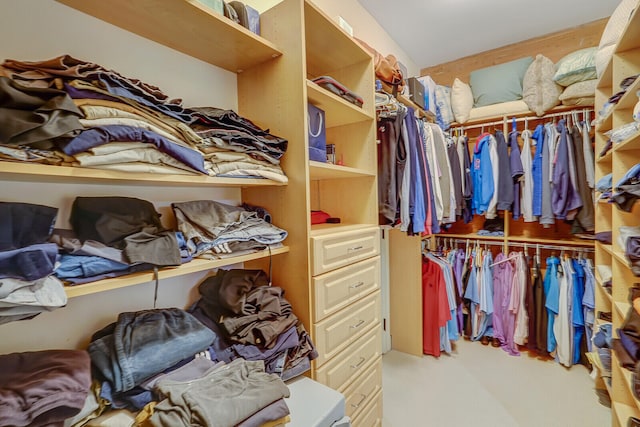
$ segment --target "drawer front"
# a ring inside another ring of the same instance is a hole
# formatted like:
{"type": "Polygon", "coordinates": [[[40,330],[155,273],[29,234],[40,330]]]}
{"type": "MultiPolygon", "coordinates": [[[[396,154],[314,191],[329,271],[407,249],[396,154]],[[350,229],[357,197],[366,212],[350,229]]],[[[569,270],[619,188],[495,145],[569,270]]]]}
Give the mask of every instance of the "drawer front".
{"type": "Polygon", "coordinates": [[[316,366],[320,366],[350,345],[353,341],[361,336],[368,330],[379,325],[381,317],[381,312],[380,291],[377,291],[372,294],[367,296],[330,317],[314,325],[314,341],[319,355],[316,361],[316,366]]]}
{"type": "Polygon", "coordinates": [[[382,390],[382,359],[378,359],[373,365],[366,369],[367,370],[351,384],[342,390],[339,390],[345,395],[345,406],[346,414],[353,419],[359,415],[363,409],[376,394],[378,391],[382,390]]]}
{"type": "Polygon", "coordinates": [[[377,327],[367,333],[348,348],[324,365],[316,369],[316,380],[332,388],[337,390],[346,385],[361,374],[365,368],[375,360],[381,356],[381,330],[377,327]]]}
{"type": "Polygon", "coordinates": [[[312,279],[314,292],[315,321],[317,322],[340,310],[359,298],[380,288],[380,256],[375,257],[328,273],[323,274],[312,279]]]}
{"type": "Polygon", "coordinates": [[[382,425],[383,409],[382,394],[381,392],[371,400],[352,421],[352,427],[379,427],[382,425]]]}
{"type": "Polygon", "coordinates": [[[380,242],[379,229],[375,227],[361,229],[312,237],[312,245],[313,274],[314,276],[378,255],[380,251],[380,242]]]}

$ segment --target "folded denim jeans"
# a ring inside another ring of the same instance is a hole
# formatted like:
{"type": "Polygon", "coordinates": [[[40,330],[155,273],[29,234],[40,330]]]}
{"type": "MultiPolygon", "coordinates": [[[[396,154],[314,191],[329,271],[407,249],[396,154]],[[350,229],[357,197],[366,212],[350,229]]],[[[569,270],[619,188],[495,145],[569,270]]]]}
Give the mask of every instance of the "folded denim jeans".
{"type": "Polygon", "coordinates": [[[207,348],[214,339],[214,334],[193,316],[183,310],[175,308],[120,313],[116,322],[95,333],[89,346],[89,353],[100,376],[111,383],[115,393],[123,392],[131,389],[145,380],[169,368],[179,362],[207,348]]]}

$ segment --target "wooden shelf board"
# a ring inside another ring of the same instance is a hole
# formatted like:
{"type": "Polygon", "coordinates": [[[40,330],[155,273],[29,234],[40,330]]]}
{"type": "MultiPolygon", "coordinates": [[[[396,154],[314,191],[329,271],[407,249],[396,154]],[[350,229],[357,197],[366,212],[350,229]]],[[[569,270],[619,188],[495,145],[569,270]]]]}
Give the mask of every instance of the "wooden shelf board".
{"type": "Polygon", "coordinates": [[[609,109],[607,113],[602,119],[599,125],[598,126],[598,130],[602,132],[607,132],[605,131],[611,130],[613,121],[613,113],[615,109],[615,107],[609,109]]]}
{"type": "Polygon", "coordinates": [[[321,10],[310,1],[304,1],[304,21],[307,63],[307,72],[316,77],[337,70],[365,61],[372,60],[372,56],[366,51],[348,34],[321,10]]]}
{"type": "Polygon", "coordinates": [[[636,7],[627,23],[625,30],[624,30],[615,50],[616,53],[620,53],[632,49],[637,48],[639,44],[637,40],[640,40],[640,15],[639,8],[636,7]]]}
{"type": "Polygon", "coordinates": [[[612,405],[620,426],[627,427],[627,422],[630,417],[638,417],[639,413],[638,409],[623,403],[615,401],[613,401],[612,405]]]}
{"type": "Polygon", "coordinates": [[[612,160],[612,157],[613,149],[611,149],[603,156],[598,158],[596,161],[599,164],[604,164],[608,163],[610,164],[612,160]]]}
{"type": "Polygon", "coordinates": [[[614,249],[612,247],[612,255],[621,263],[626,266],[630,265],[629,264],[629,263],[625,256],[623,252],[617,249],[618,248],[614,249]]]}
{"type": "Polygon", "coordinates": [[[613,303],[613,299],[612,295],[608,292],[602,284],[602,282],[599,276],[597,274],[596,277],[596,282],[598,286],[598,287],[602,293],[607,299],[610,305],[611,304],[613,303]]]}
{"type": "MultiPolygon", "coordinates": [[[[625,140],[617,144],[614,144],[613,151],[619,152],[621,151],[636,150],[640,149],[640,132],[633,135],[625,140]]],[[[636,99],[637,101],[637,96],[636,99]]]]}
{"type": "Polygon", "coordinates": [[[611,244],[605,244],[598,242],[596,242],[596,247],[600,247],[602,249],[610,255],[613,255],[613,251],[612,246],[611,244]]]}
{"type": "Polygon", "coordinates": [[[282,55],[281,51],[272,43],[219,14],[195,0],[64,0],[57,1],[121,28],[198,59],[233,72],[239,72],[282,55]]]}
{"type": "Polygon", "coordinates": [[[623,319],[625,318],[628,312],[631,308],[631,304],[627,302],[620,301],[616,301],[615,300],[614,305],[623,319]]]}
{"type": "Polygon", "coordinates": [[[608,89],[612,87],[612,79],[613,63],[612,58],[610,58],[604,71],[599,79],[597,83],[597,89],[608,89]]]}
{"type": "Polygon", "coordinates": [[[273,186],[287,185],[267,179],[210,177],[205,175],[178,175],[112,171],[107,170],[75,167],[35,164],[29,163],[0,161],[0,176],[3,180],[22,181],[41,181],[45,177],[51,182],[98,182],[109,183],[118,182],[133,185],[148,185],[187,186],[234,187],[273,186]]]}
{"type": "MultiPolygon", "coordinates": [[[[457,122],[452,122],[450,127],[462,127],[478,125],[489,122],[492,122],[504,120],[505,114],[500,114],[502,115],[489,116],[467,121],[467,122],[461,124],[457,122]]],[[[521,118],[528,117],[530,121],[541,120],[545,120],[545,116],[539,117],[532,111],[524,111],[507,115],[508,120],[514,117],[517,118],[521,118]]],[[[559,105],[545,112],[545,114],[559,113],[571,111],[577,108],[574,106],[567,106],[559,105]]]]}
{"type": "MultiPolygon", "coordinates": [[[[285,246],[277,249],[259,251],[254,253],[221,259],[209,260],[196,258],[190,262],[177,267],[163,268],[158,271],[158,279],[161,280],[184,275],[208,270],[253,260],[281,254],[289,252],[289,247],[285,246]]],[[[68,298],[70,298],[102,292],[146,283],[154,280],[154,276],[153,271],[145,271],[115,278],[106,279],[94,282],[72,286],[65,286],[65,290],[68,298]]]]}
{"type": "Polygon", "coordinates": [[[312,81],[307,80],[307,94],[308,98],[311,103],[325,111],[326,128],[355,123],[374,119],[375,117],[362,108],[355,105],[324,89],[312,81]]]}
{"type": "Polygon", "coordinates": [[[610,207],[613,206],[613,203],[610,203],[608,199],[598,199],[597,203],[602,206],[602,205],[610,207]]]}
{"type": "Polygon", "coordinates": [[[635,105],[638,101],[638,97],[636,93],[640,88],[640,78],[636,78],[632,85],[628,87],[626,92],[620,99],[616,105],[614,110],[618,111],[624,109],[633,109],[635,105]]]}
{"type": "Polygon", "coordinates": [[[397,100],[404,105],[412,108],[415,110],[418,117],[425,118],[431,122],[435,122],[435,116],[432,112],[425,110],[414,102],[408,97],[399,93],[396,97],[397,100]]]}
{"type": "Polygon", "coordinates": [[[367,171],[360,169],[326,163],[314,161],[309,161],[310,177],[311,180],[321,180],[330,179],[347,178],[370,177],[375,177],[376,173],[367,171]]]}
{"type": "Polygon", "coordinates": [[[633,391],[633,383],[632,372],[625,368],[621,366],[616,357],[615,362],[621,374],[624,379],[624,382],[628,390],[628,392],[632,399],[633,399],[636,406],[636,410],[640,411],[640,401],[635,398],[633,391]]]}

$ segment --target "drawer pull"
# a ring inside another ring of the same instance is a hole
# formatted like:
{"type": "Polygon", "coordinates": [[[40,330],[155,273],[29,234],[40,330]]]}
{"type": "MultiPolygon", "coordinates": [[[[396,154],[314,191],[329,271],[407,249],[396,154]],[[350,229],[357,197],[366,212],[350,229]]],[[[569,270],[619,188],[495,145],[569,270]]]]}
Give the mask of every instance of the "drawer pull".
{"type": "Polygon", "coordinates": [[[349,327],[355,329],[360,327],[361,326],[365,323],[365,320],[360,320],[356,325],[352,325],[349,327]]]}
{"type": "Polygon", "coordinates": [[[367,398],[367,395],[361,393],[359,394],[363,397],[362,398],[357,404],[351,404],[352,408],[356,409],[362,405],[367,398]]]}
{"type": "Polygon", "coordinates": [[[364,248],[361,244],[360,246],[355,246],[348,249],[348,252],[353,252],[361,250],[364,248]]]}
{"type": "Polygon", "coordinates": [[[350,365],[351,368],[353,369],[357,369],[361,367],[362,365],[366,360],[366,358],[364,357],[360,357],[358,363],[354,365],[350,365]]]}
{"type": "Polygon", "coordinates": [[[360,287],[364,285],[365,283],[362,281],[360,281],[356,283],[351,285],[350,287],[351,289],[355,289],[360,287]]]}

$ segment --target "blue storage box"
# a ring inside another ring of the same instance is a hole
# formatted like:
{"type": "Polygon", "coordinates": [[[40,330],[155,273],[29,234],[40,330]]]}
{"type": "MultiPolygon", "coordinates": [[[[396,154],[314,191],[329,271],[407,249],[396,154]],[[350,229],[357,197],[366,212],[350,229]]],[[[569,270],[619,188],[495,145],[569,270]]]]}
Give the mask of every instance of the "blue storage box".
{"type": "Polygon", "coordinates": [[[327,162],[326,147],[326,137],[325,112],[312,104],[308,103],[308,128],[309,150],[309,159],[314,161],[323,162],[327,162]]]}

